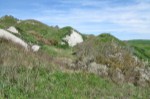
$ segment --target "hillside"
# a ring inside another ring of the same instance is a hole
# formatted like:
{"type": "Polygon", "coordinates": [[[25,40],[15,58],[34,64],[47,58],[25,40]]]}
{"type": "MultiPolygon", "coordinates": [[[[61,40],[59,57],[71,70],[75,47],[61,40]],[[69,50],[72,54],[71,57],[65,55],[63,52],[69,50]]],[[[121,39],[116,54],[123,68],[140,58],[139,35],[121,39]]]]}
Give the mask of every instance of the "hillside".
{"type": "Polygon", "coordinates": [[[16,24],[18,24],[16,23],[20,21],[16,18],[15,18],[12,16],[11,16],[6,15],[0,18],[0,28],[5,28],[5,29],[16,24]]]}
{"type": "MultiPolygon", "coordinates": [[[[108,78],[113,80],[116,83],[120,83],[124,82],[133,83],[138,85],[143,84],[140,82],[141,76],[136,77],[138,76],[136,75],[140,75],[136,72],[137,68],[141,71],[139,68],[144,68],[144,66],[148,66],[150,65],[146,64],[136,57],[132,51],[132,48],[129,47],[128,44],[120,40],[109,34],[102,34],[98,36],[90,39],[76,46],[74,51],[77,58],[76,63],[76,68],[78,69],[82,69],[99,75],[102,77],[108,77],[108,78]]],[[[147,71],[146,67],[144,70],[147,71]]],[[[148,74],[147,77],[149,76],[148,74]]],[[[147,82],[146,79],[145,81],[147,82]]]]}
{"type": "MultiPolygon", "coordinates": [[[[11,16],[6,15],[6,16],[1,17],[0,20],[0,28],[5,29],[5,30],[12,26],[17,29],[17,31],[22,35],[15,35],[18,36],[20,38],[21,38],[27,42],[28,43],[42,45],[44,44],[49,45],[61,46],[61,42],[63,41],[64,43],[63,38],[68,35],[69,37],[72,33],[72,31],[75,31],[76,33],[81,35],[81,33],[80,33],[76,30],[71,27],[68,26],[68,27],[59,28],[58,26],[49,26],[36,20],[32,19],[24,20],[20,20],[11,16]]],[[[64,45],[67,45],[67,42],[65,41],[66,44],[64,45]]]]}
{"type": "Polygon", "coordinates": [[[140,48],[143,46],[147,48],[146,53],[138,52],[144,55],[148,55],[148,43],[142,42],[145,44],[138,45],[140,41],[135,43],[133,41],[125,42],[120,40],[112,35],[108,33],[104,33],[97,36],[83,34],[73,28],[69,26],[61,28],[57,26],[49,26],[43,23],[33,19],[23,20],[18,19],[11,16],[5,16],[0,19],[0,80],[0,98],[5,99],[14,99],[18,98],[21,99],[26,99],[30,98],[34,99],[41,98],[47,99],[51,98],[62,99],[79,98],[85,99],[90,98],[119,99],[150,99],[150,71],[149,64],[147,64],[142,60],[145,56],[141,59],[137,57],[136,50],[133,50],[134,45],[140,48]],[[13,27],[18,33],[8,30],[9,27],[13,27]],[[27,43],[27,49],[20,43],[17,41],[27,43]],[[32,48],[35,47],[35,50],[32,48]]]}
{"type": "Polygon", "coordinates": [[[129,40],[131,41],[127,41],[130,45],[131,46],[134,48],[134,54],[140,58],[140,59],[149,60],[150,62],[150,40],[129,40]]]}
{"type": "Polygon", "coordinates": [[[82,71],[78,71],[66,70],[63,66],[63,62],[59,60],[58,60],[54,62],[54,58],[48,55],[41,52],[35,53],[27,52],[22,48],[19,46],[14,45],[14,44],[4,40],[0,40],[0,76],[1,81],[0,84],[0,96],[2,99],[9,98],[14,99],[19,98],[23,99],[30,98],[55,98],[59,99],[64,98],[70,99],[68,98],[107,98],[134,98],[132,99],[142,98],[147,99],[149,96],[150,89],[148,88],[144,88],[137,86],[136,86],[129,84],[118,85],[109,80],[102,78],[97,75],[90,73],[82,71]]]}

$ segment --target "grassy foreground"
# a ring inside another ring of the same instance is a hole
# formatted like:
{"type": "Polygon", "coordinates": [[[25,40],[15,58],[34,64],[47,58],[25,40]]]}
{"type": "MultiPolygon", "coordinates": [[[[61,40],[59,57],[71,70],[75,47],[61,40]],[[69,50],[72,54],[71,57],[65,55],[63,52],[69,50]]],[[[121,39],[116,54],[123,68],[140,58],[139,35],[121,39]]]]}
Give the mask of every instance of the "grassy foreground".
{"type": "Polygon", "coordinates": [[[6,41],[0,40],[0,94],[0,99],[89,99],[124,99],[149,99],[150,97],[150,88],[145,88],[133,86],[134,85],[128,84],[118,85],[112,82],[102,78],[96,75],[88,73],[83,71],[79,71],[63,70],[59,68],[58,64],[53,64],[53,59],[41,54],[42,53],[34,53],[26,52],[18,46],[11,44],[13,43],[9,43],[6,41]]]}
{"type": "Polygon", "coordinates": [[[1,78],[0,85],[0,95],[1,99],[7,98],[10,99],[28,99],[26,98],[35,99],[43,99],[41,98],[48,99],[88,99],[86,98],[93,99],[93,98],[100,99],[146,99],[150,98],[150,90],[149,88],[145,88],[137,87],[130,85],[117,85],[113,83],[103,79],[93,74],[84,73],[84,72],[77,73],[73,73],[57,71],[50,71],[45,68],[41,66],[30,69],[23,67],[5,67],[1,66],[0,73],[1,75],[0,80],[1,78]]]}

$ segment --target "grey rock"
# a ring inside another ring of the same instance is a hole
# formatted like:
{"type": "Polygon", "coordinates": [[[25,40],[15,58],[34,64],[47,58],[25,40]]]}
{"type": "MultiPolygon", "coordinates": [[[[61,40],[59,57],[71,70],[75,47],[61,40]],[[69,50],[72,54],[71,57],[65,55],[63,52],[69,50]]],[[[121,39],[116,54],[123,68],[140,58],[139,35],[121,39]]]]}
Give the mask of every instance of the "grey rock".
{"type": "Polygon", "coordinates": [[[137,72],[139,76],[138,75],[138,79],[137,84],[141,86],[147,86],[150,82],[150,68],[140,67],[136,67],[135,70],[135,72],[137,72]]]}
{"type": "Polygon", "coordinates": [[[125,80],[124,74],[122,73],[121,69],[117,68],[117,70],[116,68],[112,74],[112,80],[117,83],[122,84],[125,80]]]}
{"type": "Polygon", "coordinates": [[[97,74],[104,77],[104,76],[108,76],[108,69],[106,65],[97,64],[96,62],[93,62],[89,64],[88,69],[89,72],[97,74]]]}

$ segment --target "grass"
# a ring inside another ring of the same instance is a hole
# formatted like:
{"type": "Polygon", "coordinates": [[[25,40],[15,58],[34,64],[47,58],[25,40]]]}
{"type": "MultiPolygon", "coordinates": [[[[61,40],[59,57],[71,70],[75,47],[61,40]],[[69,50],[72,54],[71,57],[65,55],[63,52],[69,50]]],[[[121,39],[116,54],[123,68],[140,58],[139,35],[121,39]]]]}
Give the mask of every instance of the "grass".
{"type": "Polygon", "coordinates": [[[17,24],[18,19],[17,19],[12,16],[9,16],[7,15],[0,18],[0,28],[5,28],[6,29],[10,27],[11,26],[15,26],[13,25],[17,24]]]}
{"type": "Polygon", "coordinates": [[[100,77],[93,74],[91,74],[83,72],[77,73],[73,73],[58,71],[52,71],[42,67],[43,66],[34,67],[36,68],[29,69],[25,67],[5,67],[1,66],[0,75],[1,73],[0,80],[1,78],[0,87],[0,96],[1,98],[18,99],[25,99],[30,98],[35,99],[39,98],[50,99],[48,98],[57,99],[80,99],[78,98],[87,99],[95,98],[97,99],[102,98],[107,99],[111,99],[113,98],[118,99],[122,98],[139,99],[146,99],[150,98],[150,93],[149,95],[150,90],[149,88],[145,88],[137,87],[131,85],[125,84],[127,85],[116,85],[113,83],[101,78],[100,77]]]}
{"type": "Polygon", "coordinates": [[[42,51],[46,53],[50,56],[55,57],[60,57],[73,58],[72,54],[71,56],[72,52],[72,48],[63,48],[55,46],[53,46],[43,45],[41,48],[42,51]]]}
{"type": "Polygon", "coordinates": [[[109,43],[114,42],[120,45],[125,46],[126,44],[117,38],[112,35],[108,33],[103,33],[99,35],[98,35],[95,40],[95,42],[99,43],[100,42],[104,42],[102,43],[109,42],[111,42],[109,43]]]}
{"type": "Polygon", "coordinates": [[[55,45],[59,45],[62,40],[62,38],[66,36],[68,33],[68,36],[71,32],[72,28],[70,27],[65,27],[60,29],[58,28],[47,26],[47,25],[35,20],[25,20],[16,25],[16,27],[19,31],[21,34],[21,38],[22,38],[28,42],[39,44],[55,45]]]}
{"type": "MultiPolygon", "coordinates": [[[[20,20],[22,21],[18,22],[19,20],[13,17],[14,16],[9,16],[7,15],[5,16],[0,18],[0,28],[6,29],[11,26],[15,26],[15,27],[19,32],[22,35],[15,35],[21,38],[27,42],[28,43],[33,44],[37,44],[41,46],[43,45],[47,45],[49,46],[51,45],[56,46],[62,48],[68,48],[67,42],[65,45],[61,45],[62,40],[66,35],[70,35],[72,31],[73,30],[74,30],[72,27],[68,26],[61,28],[57,27],[49,26],[36,20],[32,19],[24,20],[20,20]]],[[[85,35],[80,34],[82,35],[84,39],[86,39],[85,35]]],[[[77,31],[75,30],[77,32],[79,31],[77,31]]]]}
{"type": "Polygon", "coordinates": [[[16,27],[19,31],[21,34],[21,38],[22,38],[28,42],[34,43],[37,44],[42,44],[46,43],[50,45],[52,43],[47,39],[53,40],[53,38],[48,38],[51,37],[47,35],[50,34],[54,34],[58,31],[57,30],[42,23],[34,20],[25,20],[16,25],[16,27]]]}
{"type": "MultiPolygon", "coordinates": [[[[40,22],[33,20],[25,20],[18,24],[15,24],[15,26],[19,31],[21,33],[20,37],[27,41],[27,42],[41,45],[41,50],[36,53],[28,52],[23,49],[18,45],[14,44],[0,38],[0,99],[41,99],[70,99],[99,99],[120,99],[124,98],[135,99],[150,99],[150,88],[146,88],[135,86],[130,84],[126,84],[118,85],[109,80],[102,78],[97,75],[93,74],[80,70],[81,71],[76,71],[61,69],[63,65],[61,64],[64,62],[64,58],[72,59],[76,58],[70,54],[72,54],[72,49],[65,46],[54,45],[58,44],[65,35],[70,33],[72,27],[67,27],[59,29],[58,28],[50,27],[40,22]],[[54,60],[60,57],[60,60],[54,60]]],[[[124,46],[124,43],[112,36],[108,34],[103,34],[98,37],[94,43],[96,45],[98,41],[104,43],[108,40],[108,43],[114,42],[118,42],[117,44],[124,46]]],[[[4,25],[0,25],[0,28],[5,28],[15,23],[17,21],[11,21],[11,18],[10,21],[8,19],[8,24],[2,23],[4,25]]],[[[96,37],[91,37],[92,39],[96,37]]],[[[106,48],[110,48],[106,46],[106,48]]]]}
{"type": "Polygon", "coordinates": [[[131,40],[127,42],[131,45],[130,46],[134,48],[134,54],[140,58],[140,59],[149,60],[150,62],[150,45],[149,47],[150,43],[150,40],[131,40]]]}
{"type": "MultiPolygon", "coordinates": [[[[53,63],[53,59],[49,58],[49,55],[43,55],[41,51],[38,53],[32,53],[24,51],[21,47],[9,42],[10,41],[0,40],[0,94],[0,98],[5,99],[5,98],[12,99],[25,99],[29,98],[33,99],[42,98],[47,99],[52,98],[63,99],[61,98],[70,99],[78,99],[80,98],[85,99],[89,98],[89,99],[93,98],[100,99],[98,98],[110,99],[114,99],[112,98],[118,99],[122,98],[141,99],[146,99],[150,98],[150,88],[146,88],[138,87],[128,84],[118,85],[112,82],[102,78],[97,75],[88,73],[83,71],[73,71],[73,72],[69,70],[67,71],[60,69],[58,65],[53,63]]],[[[55,48],[51,48],[51,50],[56,50],[55,49],[55,48]]]]}
{"type": "Polygon", "coordinates": [[[70,35],[71,31],[73,28],[68,26],[63,28],[61,28],[49,26],[36,20],[32,19],[26,20],[22,20],[18,23],[19,20],[13,17],[14,16],[9,16],[7,15],[0,18],[0,28],[6,29],[11,26],[15,26],[21,35],[16,35],[18,36],[26,41],[26,42],[31,43],[42,45],[44,44],[49,45],[59,45],[61,42],[63,37],[67,36],[65,35],[70,35]]]}

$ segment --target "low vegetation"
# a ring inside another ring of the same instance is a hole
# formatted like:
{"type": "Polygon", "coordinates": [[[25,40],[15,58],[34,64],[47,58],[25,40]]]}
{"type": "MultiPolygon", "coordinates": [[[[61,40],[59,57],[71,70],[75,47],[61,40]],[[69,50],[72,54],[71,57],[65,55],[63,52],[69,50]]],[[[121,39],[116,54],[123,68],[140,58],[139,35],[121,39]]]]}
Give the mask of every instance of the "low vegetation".
{"type": "Polygon", "coordinates": [[[131,48],[125,42],[121,41],[109,34],[102,34],[96,37],[93,37],[82,43],[77,45],[78,46],[74,47],[74,53],[76,57],[76,61],[74,62],[76,66],[73,67],[73,69],[80,69],[97,74],[101,76],[102,77],[108,78],[115,82],[116,83],[121,83],[126,82],[131,83],[135,85],[139,85],[144,86],[149,85],[149,69],[147,69],[148,65],[149,64],[146,64],[137,57],[135,56],[134,55],[131,48]]]}
{"type": "Polygon", "coordinates": [[[78,45],[79,46],[75,47],[75,53],[76,53],[79,60],[83,60],[88,57],[94,59],[90,59],[98,63],[109,65],[113,68],[119,68],[123,70],[123,71],[127,69],[125,68],[128,68],[142,65],[143,64],[135,60],[132,54],[131,50],[127,45],[127,44],[121,41],[109,34],[102,34],[98,36],[78,45]]]}
{"type": "Polygon", "coordinates": [[[150,40],[131,40],[127,42],[129,43],[132,48],[133,46],[134,52],[134,54],[140,58],[140,59],[144,59],[146,62],[147,60],[150,61],[150,40]]]}
{"type": "Polygon", "coordinates": [[[96,75],[81,71],[79,72],[72,72],[64,71],[60,70],[56,64],[52,64],[52,59],[38,53],[34,54],[29,52],[25,52],[23,49],[18,46],[14,46],[14,45],[4,40],[0,40],[0,51],[4,53],[0,53],[0,61],[1,59],[0,66],[0,80],[1,78],[0,85],[0,97],[3,99],[7,98],[12,99],[20,98],[18,99],[35,98],[43,98],[47,99],[52,98],[68,98],[66,99],[75,98],[81,98],[85,99],[90,98],[103,98],[107,99],[114,98],[131,98],[135,99],[139,98],[146,99],[150,97],[149,94],[150,89],[148,88],[136,87],[132,85],[128,84],[121,85],[117,85],[112,82],[102,78],[96,75]],[[40,54],[40,57],[37,55],[40,54]],[[4,50],[7,49],[9,50],[4,50]]]}
{"type": "Polygon", "coordinates": [[[14,25],[17,24],[17,21],[20,21],[12,16],[9,16],[7,15],[0,18],[0,28],[4,28],[5,29],[9,28],[9,27],[14,25]]]}
{"type": "Polygon", "coordinates": [[[21,34],[20,36],[28,42],[37,44],[41,45],[45,44],[48,45],[56,45],[60,46],[60,44],[62,40],[62,38],[71,33],[71,30],[74,28],[69,27],[65,27],[60,29],[60,28],[56,26],[57,27],[48,26],[40,22],[33,20],[25,20],[16,25],[16,27],[19,31],[21,34]]]}
{"type": "MultiPolygon", "coordinates": [[[[143,68],[143,63],[142,59],[148,59],[149,51],[148,43],[143,42],[143,44],[131,41],[127,42],[127,43],[120,40],[109,34],[105,33],[98,36],[89,35],[82,35],[85,41],[85,42],[79,44],[73,48],[69,47],[66,45],[59,45],[65,35],[70,34],[72,27],[65,27],[63,28],[48,26],[38,21],[34,20],[19,20],[11,16],[7,16],[0,18],[0,28],[6,29],[13,25],[19,31],[20,35],[16,34],[16,36],[20,37],[30,45],[37,44],[41,47],[39,51],[34,53],[31,51],[25,51],[22,47],[11,42],[0,38],[0,99],[35,99],[39,98],[50,99],[63,99],[61,98],[70,99],[78,98],[87,99],[102,99],[150,99],[150,87],[143,87],[139,86],[135,80],[140,81],[139,73],[132,72],[136,67],[143,68]],[[122,83],[116,83],[113,79],[114,74],[117,70],[121,71],[119,75],[120,79],[126,80],[122,83]],[[103,72],[107,69],[108,75],[103,77],[95,72],[103,72]],[[127,82],[132,79],[128,78],[133,78],[134,77],[134,82],[127,82]],[[90,66],[94,64],[94,67],[90,66]],[[82,67],[86,65],[86,68],[82,67]],[[143,45],[145,47],[142,49],[143,45]],[[145,51],[142,53],[143,49],[145,51]],[[129,47],[132,46],[133,48],[129,47]],[[135,57],[138,56],[139,58],[135,57]],[[127,45],[130,44],[130,46],[127,45]]],[[[143,82],[138,82],[145,85],[150,82],[144,78],[143,82]]]]}

